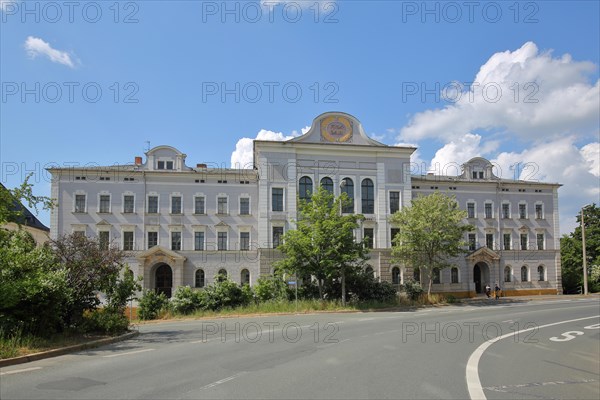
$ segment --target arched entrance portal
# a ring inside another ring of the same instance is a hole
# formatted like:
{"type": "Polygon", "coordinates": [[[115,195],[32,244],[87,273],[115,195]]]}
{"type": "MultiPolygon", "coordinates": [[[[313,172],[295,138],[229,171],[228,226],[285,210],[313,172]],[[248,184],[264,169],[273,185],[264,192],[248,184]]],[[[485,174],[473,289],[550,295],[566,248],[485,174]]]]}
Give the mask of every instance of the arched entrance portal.
{"type": "Polygon", "coordinates": [[[166,296],[170,298],[172,293],[173,279],[173,275],[172,270],[170,266],[166,264],[161,264],[156,268],[155,275],[155,288],[158,293],[165,293],[166,296]]]}
{"type": "Polygon", "coordinates": [[[478,293],[484,293],[485,285],[490,283],[490,273],[488,264],[484,262],[478,262],[474,267],[473,273],[473,277],[475,285],[476,291],[478,293]]]}

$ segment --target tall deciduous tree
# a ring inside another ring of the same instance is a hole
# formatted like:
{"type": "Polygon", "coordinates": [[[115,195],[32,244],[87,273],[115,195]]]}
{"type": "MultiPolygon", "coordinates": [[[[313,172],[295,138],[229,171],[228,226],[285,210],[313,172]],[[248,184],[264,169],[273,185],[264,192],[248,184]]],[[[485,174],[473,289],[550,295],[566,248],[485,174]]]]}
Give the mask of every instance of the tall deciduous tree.
{"type": "Polygon", "coordinates": [[[0,183],[0,224],[11,222],[19,224],[24,222],[24,210],[21,203],[25,203],[37,212],[39,206],[46,210],[51,209],[55,204],[53,200],[45,196],[35,196],[33,193],[33,187],[29,182],[32,173],[25,178],[23,183],[18,187],[14,189],[8,189],[0,183]]]}
{"type": "Polygon", "coordinates": [[[363,219],[363,215],[347,214],[341,214],[342,207],[349,202],[345,193],[336,198],[330,192],[320,187],[312,196],[310,201],[300,201],[298,219],[296,223],[296,228],[285,233],[282,244],[278,248],[286,257],[276,264],[276,268],[301,276],[311,275],[315,277],[318,285],[320,298],[323,298],[323,289],[325,282],[335,279],[341,279],[342,287],[342,301],[345,302],[345,279],[348,274],[363,265],[368,256],[365,244],[361,242],[357,242],[354,237],[354,230],[359,227],[359,222],[363,219]]]}
{"type": "MultiPolygon", "coordinates": [[[[583,257],[582,244],[581,213],[578,213],[577,218],[578,225],[571,234],[563,236],[560,241],[561,251],[561,272],[563,289],[565,293],[573,293],[577,292],[579,288],[583,286],[583,257]]],[[[586,246],[587,269],[590,276],[595,264],[600,266],[600,208],[593,204],[584,208],[584,215],[586,246]]],[[[593,279],[588,279],[588,283],[590,291],[596,291],[600,290],[600,284],[593,279]]]]}
{"type": "Polygon", "coordinates": [[[437,192],[427,196],[420,196],[412,200],[411,207],[405,207],[395,213],[391,218],[391,222],[397,225],[400,229],[393,241],[392,250],[392,255],[395,260],[419,269],[422,277],[428,279],[428,295],[430,295],[433,278],[433,271],[437,268],[441,270],[450,266],[449,259],[465,252],[464,233],[471,230],[473,227],[463,222],[467,215],[465,210],[460,210],[454,197],[437,192]]]}

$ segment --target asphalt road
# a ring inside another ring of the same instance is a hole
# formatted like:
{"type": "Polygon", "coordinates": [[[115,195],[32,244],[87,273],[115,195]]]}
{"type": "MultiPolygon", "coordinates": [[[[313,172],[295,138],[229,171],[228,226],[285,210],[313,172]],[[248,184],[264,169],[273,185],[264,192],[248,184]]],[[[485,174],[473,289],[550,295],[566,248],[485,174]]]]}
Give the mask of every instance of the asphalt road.
{"type": "Polygon", "coordinates": [[[128,341],[78,353],[0,369],[0,398],[5,399],[162,399],[241,398],[296,399],[300,398],[371,399],[460,399],[477,398],[500,399],[600,399],[600,301],[596,298],[548,300],[508,304],[499,304],[493,301],[401,312],[322,314],[173,322],[140,326],[141,335],[128,341]]]}

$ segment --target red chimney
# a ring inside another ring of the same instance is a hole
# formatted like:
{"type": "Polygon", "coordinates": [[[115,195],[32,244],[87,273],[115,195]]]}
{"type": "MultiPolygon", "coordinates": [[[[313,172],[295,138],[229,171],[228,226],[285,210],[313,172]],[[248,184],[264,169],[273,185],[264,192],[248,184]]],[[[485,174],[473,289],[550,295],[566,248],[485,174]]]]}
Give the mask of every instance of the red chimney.
{"type": "Polygon", "coordinates": [[[142,157],[140,156],[136,156],[135,159],[135,165],[141,165],[142,163],[142,157]]]}
{"type": "Polygon", "coordinates": [[[207,168],[207,164],[203,163],[198,163],[197,166],[197,168],[207,168]]]}

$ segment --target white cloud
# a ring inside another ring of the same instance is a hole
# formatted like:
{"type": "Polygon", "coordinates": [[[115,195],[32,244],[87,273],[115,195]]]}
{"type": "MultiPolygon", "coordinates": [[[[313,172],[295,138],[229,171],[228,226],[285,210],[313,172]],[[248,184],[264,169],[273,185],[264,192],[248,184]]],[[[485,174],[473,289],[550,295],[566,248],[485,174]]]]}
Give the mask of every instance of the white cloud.
{"type": "MultiPolygon", "coordinates": [[[[298,132],[294,130],[291,135],[285,135],[280,132],[275,132],[263,129],[261,129],[254,139],[244,137],[239,140],[236,145],[236,149],[231,153],[231,168],[243,168],[247,169],[253,167],[253,140],[278,141],[284,141],[299,136],[298,132]]],[[[306,133],[310,127],[301,128],[302,134],[306,133]]]]}
{"type": "Polygon", "coordinates": [[[429,170],[435,174],[450,175],[459,175],[461,172],[461,165],[474,157],[480,156],[484,156],[498,149],[499,141],[487,141],[482,146],[481,141],[482,137],[477,134],[467,133],[462,137],[452,140],[437,151],[431,162],[429,170]]]}
{"type": "Polygon", "coordinates": [[[40,38],[29,36],[26,40],[24,45],[29,57],[34,58],[40,55],[44,55],[53,62],[65,65],[71,68],[75,68],[75,64],[68,52],[57,50],[51,47],[50,44],[40,38]]]}
{"type": "MultiPolygon", "coordinates": [[[[579,134],[597,126],[600,115],[600,80],[595,83],[589,82],[588,76],[596,70],[594,63],[573,61],[569,54],[554,59],[550,52],[540,53],[535,43],[527,42],[518,50],[496,53],[482,66],[474,79],[475,84],[471,91],[455,97],[456,101],[440,109],[428,110],[414,115],[407,126],[401,128],[399,140],[419,140],[427,138],[454,140],[476,130],[503,130],[516,135],[521,139],[536,140],[557,137],[565,132],[579,134]]],[[[445,83],[440,83],[441,90],[445,87],[445,83]]],[[[449,93],[448,98],[454,97],[449,93]]]]}

